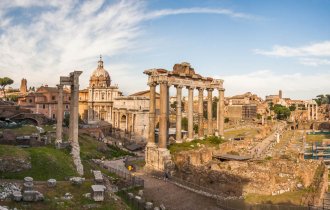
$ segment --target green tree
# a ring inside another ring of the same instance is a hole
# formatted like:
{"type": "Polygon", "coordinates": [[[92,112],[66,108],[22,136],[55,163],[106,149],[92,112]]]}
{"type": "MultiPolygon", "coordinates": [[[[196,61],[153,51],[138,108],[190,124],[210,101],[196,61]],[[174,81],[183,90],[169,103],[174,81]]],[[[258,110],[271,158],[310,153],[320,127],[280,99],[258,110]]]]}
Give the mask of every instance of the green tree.
{"type": "Polygon", "coordinates": [[[290,105],[289,107],[290,111],[295,111],[296,110],[296,106],[294,105],[290,105]]]}
{"type": "Polygon", "coordinates": [[[290,109],[284,106],[277,104],[273,106],[273,109],[276,115],[276,118],[280,120],[284,120],[288,118],[290,115],[290,109]]]}
{"type": "Polygon", "coordinates": [[[8,84],[9,85],[13,84],[14,81],[10,78],[6,77],[2,77],[4,78],[0,78],[0,85],[4,95],[4,98],[6,98],[5,92],[5,88],[8,84]]]}

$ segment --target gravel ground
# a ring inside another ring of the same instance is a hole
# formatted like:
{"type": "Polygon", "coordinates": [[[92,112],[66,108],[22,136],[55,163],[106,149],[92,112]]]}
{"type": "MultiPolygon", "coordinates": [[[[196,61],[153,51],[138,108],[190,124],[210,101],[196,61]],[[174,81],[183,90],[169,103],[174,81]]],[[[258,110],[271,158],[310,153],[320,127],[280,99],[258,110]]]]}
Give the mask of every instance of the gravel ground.
{"type": "Polygon", "coordinates": [[[216,204],[215,200],[195,193],[179,187],[174,184],[170,182],[166,182],[163,180],[159,180],[159,179],[144,175],[140,175],[145,181],[144,195],[147,199],[147,200],[151,201],[158,206],[161,204],[165,205],[166,209],[175,210],[218,210],[220,209],[216,204]]]}

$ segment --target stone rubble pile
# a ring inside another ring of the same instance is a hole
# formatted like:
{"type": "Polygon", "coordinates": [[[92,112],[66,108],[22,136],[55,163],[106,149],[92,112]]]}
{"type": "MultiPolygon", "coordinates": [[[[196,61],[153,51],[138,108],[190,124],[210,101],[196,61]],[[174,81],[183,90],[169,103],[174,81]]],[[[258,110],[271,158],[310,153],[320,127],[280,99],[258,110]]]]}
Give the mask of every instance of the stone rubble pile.
{"type": "Polygon", "coordinates": [[[5,199],[10,199],[14,192],[19,192],[21,191],[20,187],[16,184],[12,183],[1,183],[0,186],[0,201],[7,200],[5,199]]]}

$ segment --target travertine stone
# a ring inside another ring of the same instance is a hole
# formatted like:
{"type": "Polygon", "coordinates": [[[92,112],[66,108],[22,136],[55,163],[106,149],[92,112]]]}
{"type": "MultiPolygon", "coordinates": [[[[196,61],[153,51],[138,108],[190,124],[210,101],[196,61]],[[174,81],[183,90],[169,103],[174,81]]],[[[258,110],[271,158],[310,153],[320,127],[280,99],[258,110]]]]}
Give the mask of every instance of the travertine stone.
{"type": "Polygon", "coordinates": [[[194,87],[187,87],[188,91],[188,139],[192,140],[194,138],[193,121],[193,95],[194,87]]]}
{"type": "Polygon", "coordinates": [[[209,89],[211,88],[207,89],[208,94],[207,98],[208,96],[207,105],[207,117],[208,117],[207,121],[208,128],[207,132],[208,130],[208,135],[213,135],[213,131],[212,114],[212,93],[213,89],[209,89]]]}
{"type": "Polygon", "coordinates": [[[49,179],[47,182],[48,187],[55,187],[57,182],[55,179],[49,179]]]}
{"type": "Polygon", "coordinates": [[[62,143],[62,133],[63,115],[63,85],[57,85],[59,93],[58,98],[57,111],[57,115],[56,120],[57,118],[56,136],[56,145],[62,143]]]}
{"type": "Polygon", "coordinates": [[[150,97],[149,114],[149,136],[148,143],[155,143],[155,126],[156,108],[156,85],[155,83],[151,83],[150,85],[149,83],[150,89],[150,97]]]}
{"type": "Polygon", "coordinates": [[[168,127],[168,86],[167,82],[162,82],[160,85],[160,113],[159,132],[159,141],[158,146],[161,148],[166,148],[167,143],[168,127]]]}
{"type": "Polygon", "coordinates": [[[225,107],[224,102],[224,91],[226,90],[222,89],[218,89],[219,93],[218,112],[217,110],[218,114],[218,123],[217,123],[219,127],[218,128],[219,134],[220,136],[224,136],[224,105],[225,107]]]}
{"type": "Polygon", "coordinates": [[[203,115],[203,95],[204,89],[200,88],[197,90],[199,91],[198,98],[198,135],[200,138],[204,136],[204,132],[203,115]]]}
{"type": "Polygon", "coordinates": [[[181,126],[182,116],[182,109],[181,105],[182,101],[182,86],[178,85],[177,87],[176,85],[177,91],[177,96],[176,103],[177,101],[176,112],[176,142],[178,143],[182,142],[182,136],[181,132],[182,128],[181,126]]]}

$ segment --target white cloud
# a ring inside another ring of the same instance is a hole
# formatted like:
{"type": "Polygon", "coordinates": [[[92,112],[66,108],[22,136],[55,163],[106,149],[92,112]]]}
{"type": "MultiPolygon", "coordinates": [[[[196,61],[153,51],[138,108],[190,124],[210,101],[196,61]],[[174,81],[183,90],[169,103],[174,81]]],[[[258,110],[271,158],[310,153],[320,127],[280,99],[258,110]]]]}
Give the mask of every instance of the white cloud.
{"type": "Polygon", "coordinates": [[[300,63],[308,66],[313,66],[326,65],[330,65],[330,59],[326,59],[312,58],[303,58],[299,59],[300,63]]]}
{"type": "Polygon", "coordinates": [[[272,50],[268,51],[259,49],[255,49],[254,51],[257,55],[258,54],[269,56],[282,57],[290,57],[299,58],[299,63],[304,64],[302,65],[314,66],[314,67],[322,65],[330,65],[330,41],[325,41],[323,42],[315,43],[308,45],[300,47],[278,46],[279,45],[274,46],[272,50]],[[329,59],[324,59],[324,57],[329,57],[329,59]]]}
{"type": "Polygon", "coordinates": [[[165,9],[152,12],[148,13],[145,17],[146,19],[150,19],[171,15],[190,14],[216,14],[225,15],[234,18],[253,19],[257,19],[257,17],[249,14],[235,12],[231,10],[227,9],[221,9],[214,8],[216,9],[210,8],[183,8],[181,9],[165,9]]]}
{"type": "MultiPolygon", "coordinates": [[[[141,23],[148,20],[169,15],[204,13],[220,14],[234,18],[252,18],[251,15],[240,13],[225,9],[193,8],[172,9],[153,11],[149,11],[145,1],[117,1],[110,3],[106,0],[88,1],[68,0],[64,2],[53,0],[48,1],[32,0],[1,0],[0,5],[0,67],[1,75],[13,77],[17,86],[21,78],[26,77],[30,85],[37,86],[43,84],[55,85],[58,81],[60,75],[65,75],[74,69],[85,70],[81,77],[82,87],[87,87],[89,75],[95,67],[99,54],[105,55],[106,59],[112,56],[140,49],[139,37],[144,33],[141,23]],[[15,14],[17,8],[24,9],[21,13],[15,14]]],[[[125,88],[136,91],[125,82],[132,77],[132,73],[142,75],[142,71],[134,73],[134,67],[128,66],[121,63],[110,63],[112,74],[114,82],[125,88]],[[115,78],[119,71],[127,76],[115,78]]],[[[146,81],[140,81],[141,88],[146,81]]],[[[140,75],[135,77],[140,78],[140,75]]]]}
{"type": "Polygon", "coordinates": [[[266,95],[277,94],[280,89],[284,92],[284,97],[290,97],[294,99],[310,99],[314,97],[319,94],[328,93],[330,92],[330,88],[328,84],[329,83],[330,73],[317,74],[305,75],[300,73],[290,74],[280,74],[270,70],[264,70],[238,75],[230,75],[216,76],[214,77],[224,79],[224,86],[226,89],[226,96],[230,96],[244,93],[249,91],[257,94],[263,97],[266,95]]]}
{"type": "Polygon", "coordinates": [[[257,49],[253,51],[257,54],[259,54],[268,56],[287,57],[292,57],[313,56],[330,56],[330,41],[323,41],[325,42],[321,42],[299,47],[294,48],[294,47],[282,46],[278,46],[278,45],[274,46],[272,50],[268,51],[257,49]]]}

